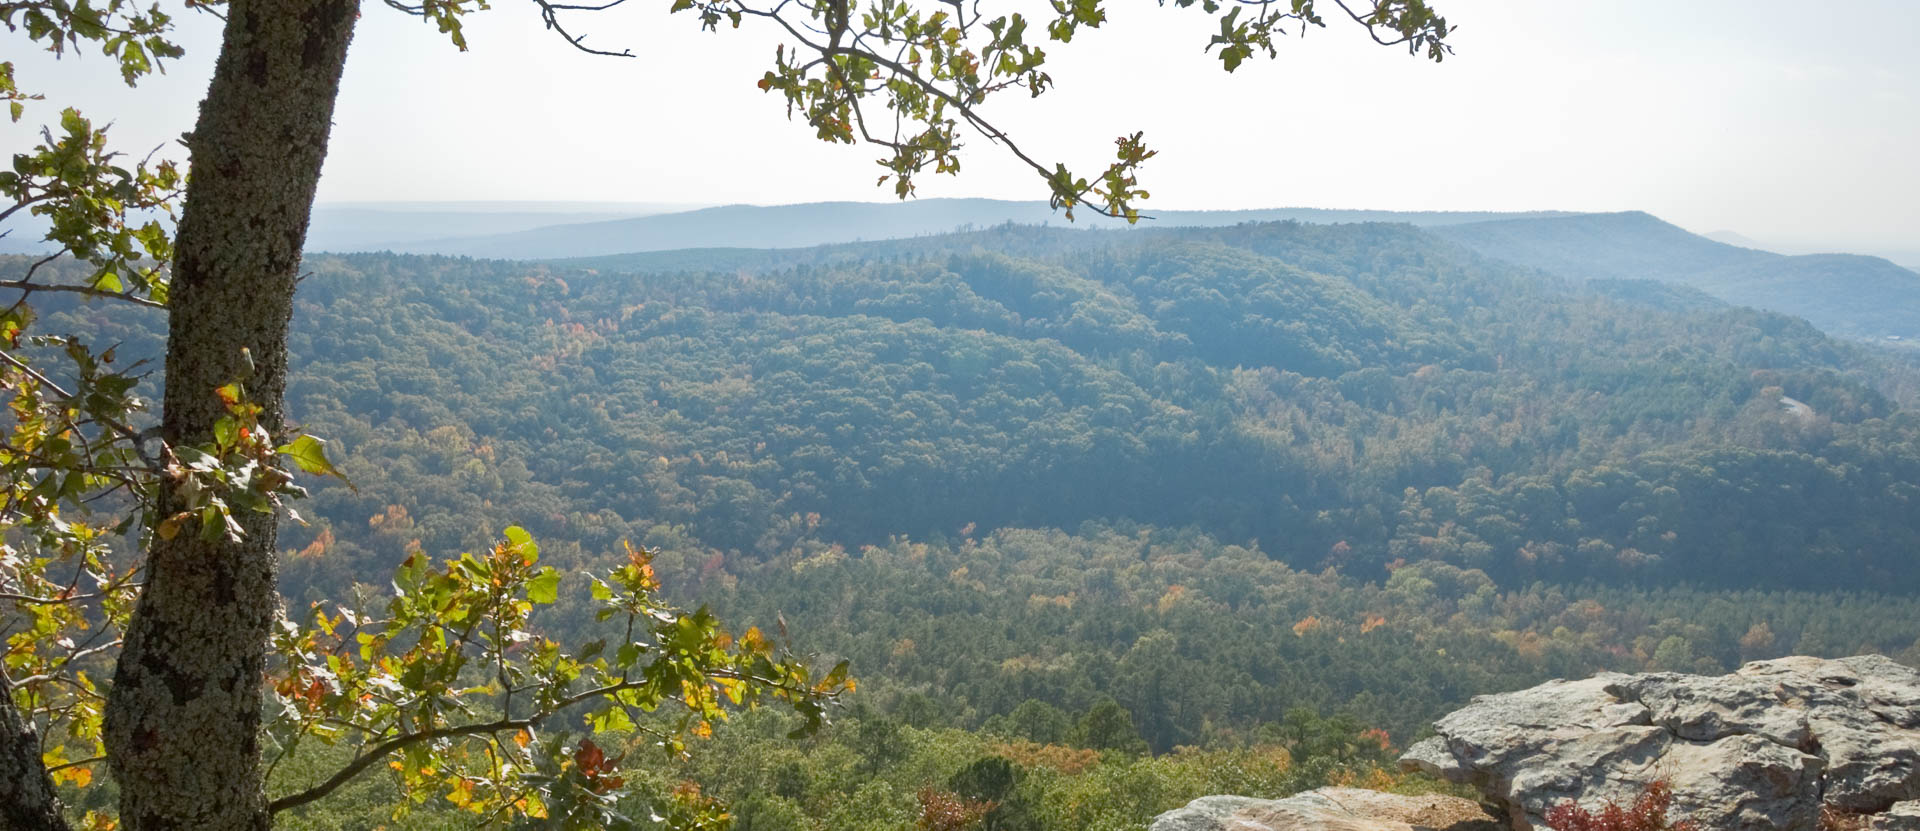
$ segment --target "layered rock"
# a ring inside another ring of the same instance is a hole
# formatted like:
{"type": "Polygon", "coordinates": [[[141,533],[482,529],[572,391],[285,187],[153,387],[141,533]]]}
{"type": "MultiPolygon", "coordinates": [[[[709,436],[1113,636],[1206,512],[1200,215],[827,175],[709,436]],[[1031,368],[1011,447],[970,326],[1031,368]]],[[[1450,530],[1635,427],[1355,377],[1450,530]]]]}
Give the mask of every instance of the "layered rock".
{"type": "Polygon", "coordinates": [[[1751,663],[1726,676],[1604,674],[1583,681],[1557,681],[1516,692],[1482,697],[1435,723],[1437,735],[1412,747],[1401,762],[1455,782],[1471,784],[1506,810],[1515,829],[1543,827],[1545,811],[1562,802],[1631,804],[1651,780],[1664,779],[1672,786],[1675,816],[1686,816],[1706,828],[1814,831],[1823,802],[1838,810],[1900,823],[1894,803],[1920,799],[1920,673],[1878,655],[1833,660],[1799,657],[1751,663]]]}
{"type": "Polygon", "coordinates": [[[1409,796],[1349,788],[1323,788],[1276,801],[1234,796],[1208,796],[1157,817],[1148,831],[1497,831],[1500,824],[1482,811],[1475,803],[1455,797],[1436,795],[1409,796]]]}

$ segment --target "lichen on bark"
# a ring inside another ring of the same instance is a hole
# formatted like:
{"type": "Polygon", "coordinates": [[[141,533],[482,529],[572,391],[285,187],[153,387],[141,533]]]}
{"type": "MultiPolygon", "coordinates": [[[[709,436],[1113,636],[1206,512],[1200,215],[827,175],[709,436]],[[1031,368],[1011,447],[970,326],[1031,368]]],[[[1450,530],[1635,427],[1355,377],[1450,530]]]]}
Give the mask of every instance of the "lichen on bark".
{"type": "Polygon", "coordinates": [[[62,815],[55,790],[42,760],[36,733],[15,707],[11,698],[12,688],[4,672],[0,670],[0,828],[9,831],[67,831],[69,826],[62,815]]]}
{"type": "MultiPolygon", "coordinates": [[[[229,4],[223,46],[196,126],[189,138],[192,176],[176,241],[162,428],[169,445],[206,443],[224,409],[214,390],[242,378],[267,430],[281,429],[288,324],[300,255],[327,143],[339,78],[358,12],[358,0],[235,0],[229,4]]],[[[105,733],[110,765],[120,789],[121,820],[129,830],[194,828],[263,829],[270,825],[257,745],[264,650],[276,609],[273,514],[236,515],[245,539],[205,541],[190,533],[155,542],[149,552],[147,585],[127,630],[107,708],[105,733]]],[[[159,515],[170,515],[181,504],[175,494],[162,492],[159,515]]]]}

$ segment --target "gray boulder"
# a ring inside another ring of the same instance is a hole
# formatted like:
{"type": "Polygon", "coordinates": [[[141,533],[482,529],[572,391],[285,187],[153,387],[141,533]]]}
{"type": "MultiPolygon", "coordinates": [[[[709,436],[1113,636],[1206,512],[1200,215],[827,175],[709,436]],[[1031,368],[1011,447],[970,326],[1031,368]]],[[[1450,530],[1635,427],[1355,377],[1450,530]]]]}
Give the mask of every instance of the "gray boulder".
{"type": "Polygon", "coordinates": [[[1403,765],[1475,787],[1506,810],[1515,828],[1543,827],[1546,810],[1562,802],[1631,804],[1651,780],[1664,779],[1674,790],[1674,815],[1693,819],[1705,828],[1814,831],[1823,802],[1849,813],[1884,814],[1899,801],[1920,799],[1920,673],[1877,655],[1833,660],[1799,657],[1751,663],[1726,676],[1604,674],[1581,681],[1554,681],[1527,690],[1475,698],[1470,705],[1435,722],[1436,736],[1412,747],[1401,759],[1403,765]]]}
{"type": "Polygon", "coordinates": [[[1886,811],[1873,817],[1869,827],[1869,831],[1920,831],[1920,801],[1906,801],[1896,804],[1886,811]]]}
{"type": "Polygon", "coordinates": [[[1148,831],[1496,831],[1501,826],[1471,801],[1440,795],[1407,796],[1350,788],[1323,788],[1275,801],[1233,796],[1207,796],[1155,818],[1148,831]]]}

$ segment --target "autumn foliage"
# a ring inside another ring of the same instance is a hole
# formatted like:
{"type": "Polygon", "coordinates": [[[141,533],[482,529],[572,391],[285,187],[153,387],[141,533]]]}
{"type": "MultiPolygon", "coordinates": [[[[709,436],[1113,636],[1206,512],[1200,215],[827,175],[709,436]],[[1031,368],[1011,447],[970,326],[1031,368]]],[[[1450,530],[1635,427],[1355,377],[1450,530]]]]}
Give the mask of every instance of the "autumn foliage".
{"type": "Polygon", "coordinates": [[[952,792],[927,787],[919,790],[917,794],[920,811],[915,827],[919,831],[965,831],[979,827],[986,815],[996,807],[995,803],[964,798],[952,792]]]}
{"type": "Polygon", "coordinates": [[[1546,816],[1547,825],[1554,831],[1699,831],[1699,826],[1691,821],[1670,821],[1667,816],[1672,800],[1671,786],[1663,780],[1656,780],[1649,783],[1631,807],[1625,808],[1610,802],[1596,813],[1579,807],[1569,799],[1549,810],[1546,816]]]}
{"type": "Polygon", "coordinates": [[[1025,740],[1017,740],[1012,742],[994,746],[993,750],[998,755],[1027,768],[1046,768],[1070,776],[1082,774],[1100,764],[1099,751],[1054,744],[1046,744],[1025,740]]]}

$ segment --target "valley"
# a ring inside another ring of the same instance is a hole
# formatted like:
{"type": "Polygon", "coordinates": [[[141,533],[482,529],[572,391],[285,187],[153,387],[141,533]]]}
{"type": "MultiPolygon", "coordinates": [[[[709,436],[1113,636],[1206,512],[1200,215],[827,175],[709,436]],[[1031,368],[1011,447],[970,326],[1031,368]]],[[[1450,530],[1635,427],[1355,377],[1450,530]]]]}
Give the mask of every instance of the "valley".
{"type": "MultiPolygon", "coordinates": [[[[385,254],[313,255],[295,313],[288,409],[304,429],[331,439],[354,486],[319,484],[305,509],[312,524],[283,532],[283,591],[294,605],[343,597],[416,549],[438,556],[484,547],[508,523],[528,527],[556,565],[594,569],[628,540],[648,548],[669,593],[851,664],[865,685],[848,724],[803,759],[816,772],[836,746],[905,756],[776,798],[739,768],[700,769],[700,780],[769,817],[860,803],[852,789],[889,787],[897,810],[912,795],[905,775],[937,746],[1013,740],[1151,766],[1168,753],[1288,747],[1291,790],[1375,769],[1470,695],[1607,669],[1717,672],[1783,654],[1920,656],[1911,555],[1920,533],[1907,501],[1920,492],[1920,369],[1903,353],[1832,337],[1793,317],[1730,305],[1689,286],[1624,276],[1629,264],[1572,278],[1502,261],[1454,242],[1477,227],[1278,222],[1104,233],[1027,226],[787,251],[685,251],[534,263],[385,254]],[[1282,738],[1295,728],[1346,734],[1378,729],[1376,750],[1282,738]],[[1087,734],[1102,706],[1126,716],[1119,733],[1087,734]],[[867,746],[884,726],[901,749],[867,746]]],[[[131,353],[158,349],[157,334],[72,305],[56,323],[131,353]]],[[[1161,796],[1115,815],[1120,828],[1200,794],[1166,784],[1161,796]]],[[[560,598],[559,621],[583,621],[585,598],[560,598]]],[[[348,822],[352,801],[311,821],[348,822]]],[[[1582,251],[1604,264],[1605,239],[1582,251]]]]}

